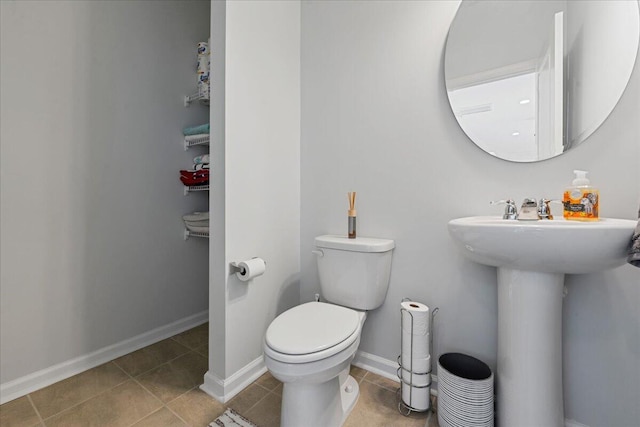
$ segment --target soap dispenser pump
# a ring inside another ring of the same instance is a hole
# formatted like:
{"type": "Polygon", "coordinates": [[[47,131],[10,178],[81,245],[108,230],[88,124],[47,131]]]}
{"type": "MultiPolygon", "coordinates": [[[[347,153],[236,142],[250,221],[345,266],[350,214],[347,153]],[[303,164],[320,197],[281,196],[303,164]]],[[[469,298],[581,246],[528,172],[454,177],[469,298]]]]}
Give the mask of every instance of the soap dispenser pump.
{"type": "Polygon", "coordinates": [[[563,212],[564,218],[568,220],[589,221],[597,221],[599,218],[599,193],[597,189],[593,188],[590,184],[590,180],[586,177],[587,171],[578,170],[574,170],[575,178],[572,182],[572,186],[568,187],[564,192],[563,203],[564,207],[563,212]]]}

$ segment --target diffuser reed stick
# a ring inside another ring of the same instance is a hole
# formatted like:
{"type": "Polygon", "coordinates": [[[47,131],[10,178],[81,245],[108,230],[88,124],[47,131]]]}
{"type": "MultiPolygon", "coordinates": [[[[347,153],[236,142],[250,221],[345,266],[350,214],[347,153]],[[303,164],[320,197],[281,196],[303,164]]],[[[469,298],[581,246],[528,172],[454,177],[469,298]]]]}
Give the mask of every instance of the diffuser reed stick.
{"type": "Polygon", "coordinates": [[[348,214],[348,238],[352,239],[356,239],[356,213],[355,204],[356,192],[348,192],[349,207],[348,214]]]}

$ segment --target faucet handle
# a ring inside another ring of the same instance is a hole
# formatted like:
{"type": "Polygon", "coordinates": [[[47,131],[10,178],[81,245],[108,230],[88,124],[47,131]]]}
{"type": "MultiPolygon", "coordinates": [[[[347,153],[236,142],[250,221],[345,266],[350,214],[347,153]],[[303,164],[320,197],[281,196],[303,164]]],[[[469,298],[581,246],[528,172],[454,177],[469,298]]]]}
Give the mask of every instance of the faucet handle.
{"type": "Polygon", "coordinates": [[[562,200],[550,199],[543,198],[539,200],[538,211],[538,215],[540,219],[544,219],[553,220],[553,217],[550,206],[550,203],[562,203],[562,200]]]}
{"type": "Polygon", "coordinates": [[[488,203],[491,205],[510,204],[512,204],[515,202],[511,199],[505,199],[507,200],[503,200],[491,201],[488,203]]]}
{"type": "Polygon", "coordinates": [[[511,199],[505,199],[507,200],[490,201],[490,205],[495,205],[506,204],[505,209],[503,219],[516,220],[517,218],[517,208],[515,202],[511,199]]]}

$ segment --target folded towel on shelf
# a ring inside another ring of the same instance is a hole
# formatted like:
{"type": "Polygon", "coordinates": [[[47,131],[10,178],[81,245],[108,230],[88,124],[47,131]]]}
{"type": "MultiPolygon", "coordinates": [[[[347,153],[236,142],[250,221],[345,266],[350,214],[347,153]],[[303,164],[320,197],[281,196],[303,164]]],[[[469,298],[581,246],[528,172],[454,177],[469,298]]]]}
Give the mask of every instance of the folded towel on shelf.
{"type": "Polygon", "coordinates": [[[209,163],[199,163],[193,165],[193,170],[197,171],[204,170],[208,170],[210,167],[209,163]]]}
{"type": "Polygon", "coordinates": [[[638,222],[631,240],[631,244],[629,249],[628,254],[627,262],[633,266],[640,267],[640,208],[637,216],[639,217],[638,222]]]}
{"type": "Polygon", "coordinates": [[[180,176],[183,177],[190,177],[207,176],[208,178],[209,173],[209,169],[202,169],[198,170],[192,169],[194,170],[180,170],[180,176]]]}
{"type": "Polygon", "coordinates": [[[187,136],[192,135],[205,134],[209,134],[210,132],[210,127],[209,123],[205,124],[187,127],[183,129],[183,134],[187,136]]]}
{"type": "Polygon", "coordinates": [[[197,211],[195,212],[183,215],[183,220],[188,221],[209,221],[210,216],[208,211],[202,212],[197,211]]]}
{"type": "Polygon", "coordinates": [[[210,155],[208,154],[204,154],[202,155],[197,156],[193,159],[193,163],[196,164],[206,164],[210,163],[210,155]]]}
{"type": "Polygon", "coordinates": [[[209,169],[202,169],[200,170],[180,170],[180,179],[183,184],[187,186],[201,185],[205,185],[209,183],[209,169]]]}
{"type": "Polygon", "coordinates": [[[180,177],[180,179],[183,184],[184,185],[188,187],[198,186],[209,185],[209,181],[208,177],[204,178],[198,177],[200,178],[190,178],[180,177]]]}
{"type": "Polygon", "coordinates": [[[194,213],[183,215],[184,226],[191,231],[204,232],[208,232],[209,226],[209,212],[192,212],[194,213]]]}
{"type": "Polygon", "coordinates": [[[189,143],[192,142],[200,142],[200,143],[209,141],[210,135],[209,133],[200,133],[196,134],[190,135],[185,135],[184,140],[189,143]]]}
{"type": "Polygon", "coordinates": [[[186,227],[189,231],[203,233],[209,233],[209,227],[208,225],[204,226],[195,226],[187,224],[185,224],[186,227]]]}

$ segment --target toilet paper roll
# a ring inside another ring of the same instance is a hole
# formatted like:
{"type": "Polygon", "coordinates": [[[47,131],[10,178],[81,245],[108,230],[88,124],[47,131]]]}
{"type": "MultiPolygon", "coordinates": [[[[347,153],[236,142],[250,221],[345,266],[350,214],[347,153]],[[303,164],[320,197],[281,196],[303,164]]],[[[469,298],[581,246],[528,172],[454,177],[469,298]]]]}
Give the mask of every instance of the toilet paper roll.
{"type": "Polygon", "coordinates": [[[416,357],[412,358],[407,355],[409,354],[403,353],[401,362],[403,369],[403,371],[416,373],[421,374],[425,374],[431,371],[431,359],[429,355],[425,357],[416,357]]]}
{"type": "Polygon", "coordinates": [[[197,62],[197,74],[208,73],[210,69],[210,56],[208,55],[198,55],[197,62]]]}
{"type": "Polygon", "coordinates": [[[252,259],[244,261],[237,263],[237,267],[241,270],[235,274],[242,281],[247,281],[252,279],[263,274],[266,269],[266,265],[264,260],[260,258],[252,258],[252,259]]]}
{"type": "Polygon", "coordinates": [[[409,385],[413,387],[419,388],[423,388],[430,385],[430,380],[431,374],[412,374],[406,371],[403,371],[403,381],[409,385]]]}
{"type": "Polygon", "coordinates": [[[430,354],[430,335],[412,335],[402,330],[402,346],[401,350],[402,358],[402,364],[405,365],[407,360],[413,359],[417,360],[427,358],[430,354]]]}
{"type": "Polygon", "coordinates": [[[197,51],[198,55],[202,55],[204,54],[208,55],[209,53],[209,43],[207,42],[199,42],[197,46],[197,51]]]}
{"type": "Polygon", "coordinates": [[[422,303],[411,301],[405,301],[401,303],[402,313],[402,326],[403,330],[406,330],[414,335],[426,335],[429,331],[430,312],[429,307],[422,303]],[[411,329],[412,318],[413,320],[413,332],[411,329]]]}
{"type": "Polygon", "coordinates": [[[421,303],[410,301],[401,302],[402,314],[401,322],[402,326],[401,330],[402,336],[401,361],[402,367],[415,373],[427,373],[430,369],[430,339],[429,328],[430,312],[429,307],[421,303]]]}
{"type": "Polygon", "coordinates": [[[430,406],[430,387],[416,388],[418,387],[412,387],[402,382],[402,400],[405,404],[418,411],[426,411],[430,406]]]}
{"type": "Polygon", "coordinates": [[[208,82],[198,82],[198,93],[201,98],[205,99],[209,99],[210,97],[210,87],[208,82]]]}
{"type": "Polygon", "coordinates": [[[198,84],[203,83],[208,83],[210,79],[210,74],[208,71],[204,73],[200,73],[197,75],[198,83],[198,84]]]}

